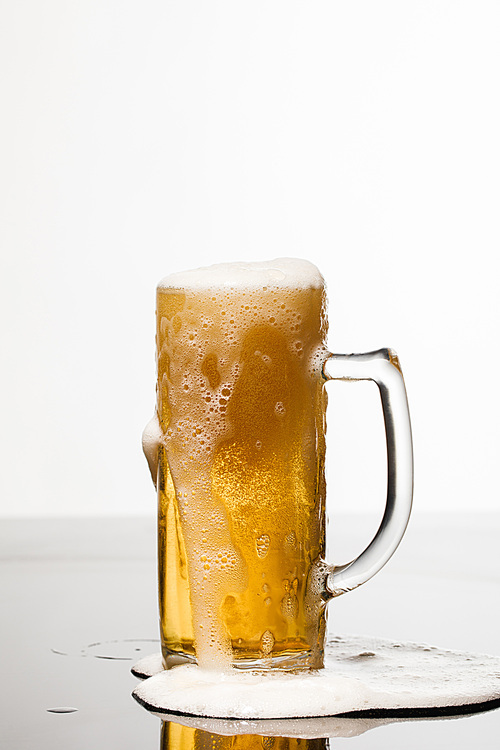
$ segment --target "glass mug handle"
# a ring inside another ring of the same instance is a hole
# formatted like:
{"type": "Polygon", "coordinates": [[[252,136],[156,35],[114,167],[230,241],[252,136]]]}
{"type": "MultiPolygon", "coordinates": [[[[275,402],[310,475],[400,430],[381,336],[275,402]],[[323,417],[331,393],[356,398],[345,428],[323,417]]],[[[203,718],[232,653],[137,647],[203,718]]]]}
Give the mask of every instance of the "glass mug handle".
{"type": "Polygon", "coordinates": [[[352,590],[369,580],[386,564],[398,546],[405,532],[411,511],[413,490],[413,458],[411,428],[405,385],[397,354],[392,349],[381,349],[376,351],[362,354],[330,354],[323,366],[323,377],[327,380],[341,380],[348,381],[371,380],[377,384],[381,397],[387,444],[387,496],[384,514],[377,532],[371,542],[361,554],[350,562],[340,566],[324,564],[322,575],[323,599],[327,600],[352,590]]]}

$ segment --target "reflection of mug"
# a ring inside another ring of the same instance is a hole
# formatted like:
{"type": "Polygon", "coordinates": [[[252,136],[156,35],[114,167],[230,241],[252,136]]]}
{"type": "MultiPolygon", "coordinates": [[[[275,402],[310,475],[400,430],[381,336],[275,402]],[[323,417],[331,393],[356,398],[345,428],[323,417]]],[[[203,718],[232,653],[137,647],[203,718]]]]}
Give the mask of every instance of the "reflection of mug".
{"type": "Polygon", "coordinates": [[[202,666],[226,664],[254,667],[317,668],[323,665],[326,601],[367,581],[389,559],[404,533],[411,506],[412,482],[411,437],[404,385],[396,355],[387,350],[361,355],[330,355],[324,346],[327,329],[324,281],[315,267],[305,261],[285,259],[264,264],[233,264],[172,275],[159,284],[157,302],[157,414],[144,433],[145,450],[159,491],[159,571],[161,638],[164,658],[176,654],[195,657],[202,666]],[[367,549],[352,563],[338,567],[325,564],[325,381],[329,379],[373,379],[379,386],[385,419],[388,454],[388,493],[386,510],[379,531],[367,549]]]}
{"type": "Polygon", "coordinates": [[[221,735],[171,722],[163,722],[161,730],[160,750],[327,750],[328,742],[326,738],[320,738],[308,739],[300,737],[266,736],[248,734],[230,735],[221,735]]]}

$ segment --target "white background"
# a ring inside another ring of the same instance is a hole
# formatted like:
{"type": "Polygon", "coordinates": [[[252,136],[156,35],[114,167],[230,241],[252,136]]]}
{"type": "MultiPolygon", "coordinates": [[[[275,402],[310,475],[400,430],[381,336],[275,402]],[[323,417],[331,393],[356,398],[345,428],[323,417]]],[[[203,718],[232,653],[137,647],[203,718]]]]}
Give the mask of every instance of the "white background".
{"type": "MultiPolygon", "coordinates": [[[[213,262],[293,256],[308,258],[319,266],[328,282],[332,350],[363,351],[391,345],[398,351],[405,374],[413,422],[416,467],[415,512],[499,509],[498,467],[500,448],[498,256],[500,188],[500,5],[495,1],[329,1],[105,0],[4,0],[0,7],[0,197],[2,342],[0,515],[8,516],[154,514],[155,499],[139,440],[154,405],[154,317],[156,281],[170,272],[213,262]]],[[[330,494],[338,510],[380,509],[384,490],[384,449],[378,396],[369,384],[332,384],[329,418],[330,494]]]]}

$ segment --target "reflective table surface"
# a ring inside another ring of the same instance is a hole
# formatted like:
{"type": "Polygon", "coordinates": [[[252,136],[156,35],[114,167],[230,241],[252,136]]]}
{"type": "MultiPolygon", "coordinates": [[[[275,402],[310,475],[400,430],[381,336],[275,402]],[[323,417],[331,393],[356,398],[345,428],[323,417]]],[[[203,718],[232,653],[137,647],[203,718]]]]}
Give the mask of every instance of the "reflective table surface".
{"type": "MultiPolygon", "coordinates": [[[[331,747],[362,748],[496,748],[500,747],[500,713],[498,709],[461,718],[424,718],[386,723],[358,719],[340,732],[348,735],[308,741],[256,735],[233,737],[185,728],[176,723],[164,724],[137,704],[130,695],[138,680],[130,673],[131,666],[143,656],[159,651],[157,618],[155,518],[3,521],[0,528],[0,587],[2,607],[2,681],[0,747],[49,749],[126,748],[185,750],[207,748],[321,748],[331,747]]],[[[464,651],[500,654],[499,622],[500,604],[500,514],[440,516],[415,514],[400,548],[384,570],[363,587],[333,601],[328,608],[330,633],[355,633],[405,641],[414,641],[464,651]]],[[[352,558],[376,531],[376,519],[341,515],[330,530],[331,558],[340,563],[352,558]]]]}

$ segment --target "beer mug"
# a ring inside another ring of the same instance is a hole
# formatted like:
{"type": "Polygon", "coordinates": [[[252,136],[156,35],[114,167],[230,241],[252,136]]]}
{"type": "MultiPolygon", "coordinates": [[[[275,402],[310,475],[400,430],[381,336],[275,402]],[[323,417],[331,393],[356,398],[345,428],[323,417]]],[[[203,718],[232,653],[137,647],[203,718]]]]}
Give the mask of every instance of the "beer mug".
{"type": "Polygon", "coordinates": [[[159,599],[161,639],[165,668],[177,657],[194,660],[207,669],[230,666],[264,669],[316,669],[323,666],[327,601],[366,582],[386,563],[402,539],[410,513],[412,497],[412,443],[405,387],[396,353],[386,349],[366,354],[332,355],[326,349],[327,320],[325,283],[314,265],[295,259],[280,259],[267,263],[227,264],[170,275],[157,288],[157,413],[144,432],[143,445],[158,492],[159,599]],[[388,481],[385,512],[375,538],[355,560],[335,567],[325,561],[325,383],[338,380],[374,380],[380,390],[387,439],[388,481]]]}

